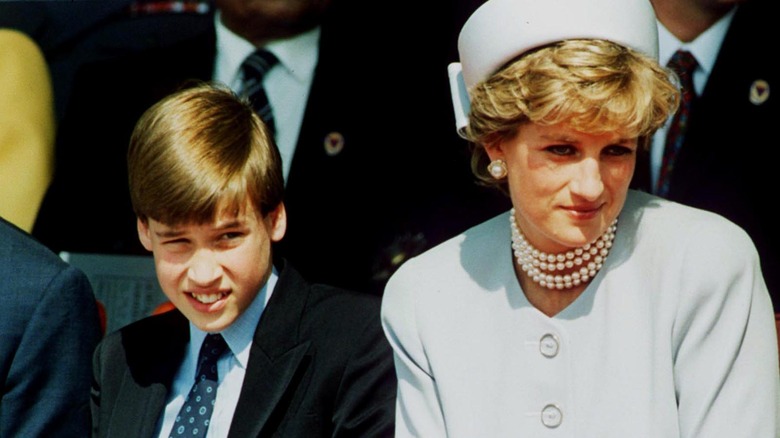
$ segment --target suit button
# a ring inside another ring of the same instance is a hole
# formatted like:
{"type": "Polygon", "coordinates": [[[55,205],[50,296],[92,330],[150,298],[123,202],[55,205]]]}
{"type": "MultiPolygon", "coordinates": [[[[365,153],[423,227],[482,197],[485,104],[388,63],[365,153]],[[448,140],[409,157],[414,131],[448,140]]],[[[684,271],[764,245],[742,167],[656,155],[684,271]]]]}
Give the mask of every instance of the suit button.
{"type": "Polygon", "coordinates": [[[562,422],[562,413],[556,405],[552,404],[547,404],[543,409],[541,413],[541,420],[544,425],[549,428],[555,428],[559,426],[562,422]]]}
{"type": "Polygon", "coordinates": [[[540,340],[540,351],[542,355],[548,358],[553,358],[558,354],[559,350],[559,342],[557,337],[553,334],[548,333],[542,336],[540,340]]]}

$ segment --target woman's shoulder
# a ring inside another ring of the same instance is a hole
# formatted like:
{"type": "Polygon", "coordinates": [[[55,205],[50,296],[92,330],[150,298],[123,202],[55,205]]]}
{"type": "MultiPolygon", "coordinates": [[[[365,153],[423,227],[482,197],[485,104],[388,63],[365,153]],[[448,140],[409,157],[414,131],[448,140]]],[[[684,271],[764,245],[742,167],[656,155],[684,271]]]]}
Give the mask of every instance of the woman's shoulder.
{"type": "Polygon", "coordinates": [[[467,284],[474,281],[474,272],[490,270],[502,254],[509,254],[511,242],[509,231],[509,211],[500,214],[467,230],[460,234],[449,239],[419,255],[408,260],[396,271],[389,281],[386,291],[395,289],[408,290],[414,284],[414,289],[437,290],[449,284],[467,284]]]}
{"type": "Polygon", "coordinates": [[[709,211],[685,205],[642,192],[630,191],[620,218],[621,222],[634,223],[642,231],[662,232],[666,235],[683,235],[716,233],[722,237],[732,236],[741,240],[750,240],[745,231],[739,226],[719,214],[709,211]]]}
{"type": "Polygon", "coordinates": [[[508,211],[469,229],[454,237],[405,262],[390,278],[385,288],[382,300],[382,319],[385,327],[391,327],[393,332],[404,331],[425,321],[426,326],[439,325],[441,315],[463,314],[465,306],[473,306],[482,300],[501,296],[493,292],[506,288],[508,278],[514,278],[511,254],[511,240],[508,211]]]}
{"type": "Polygon", "coordinates": [[[753,241],[741,227],[721,215],[701,209],[688,206],[640,192],[630,191],[625,205],[620,217],[620,225],[630,230],[636,237],[638,246],[643,244],[656,248],[666,248],[670,251],[679,252],[684,251],[690,255],[697,254],[709,257],[717,257],[722,263],[729,259],[740,260],[751,259],[758,256],[753,241]]]}
{"type": "Polygon", "coordinates": [[[486,254],[495,248],[495,244],[504,241],[509,241],[509,212],[507,211],[472,227],[461,233],[433,247],[416,257],[409,260],[401,269],[423,269],[428,270],[435,267],[447,269],[447,265],[454,264],[460,264],[464,255],[486,254]]]}

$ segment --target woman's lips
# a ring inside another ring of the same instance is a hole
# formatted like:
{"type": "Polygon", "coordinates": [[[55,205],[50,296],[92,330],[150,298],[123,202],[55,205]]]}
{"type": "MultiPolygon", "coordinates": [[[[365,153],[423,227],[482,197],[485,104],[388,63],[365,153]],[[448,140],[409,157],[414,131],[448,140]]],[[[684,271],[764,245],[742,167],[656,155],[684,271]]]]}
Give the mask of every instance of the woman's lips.
{"type": "Polygon", "coordinates": [[[569,206],[563,207],[567,212],[575,217],[584,219],[587,218],[591,218],[598,214],[601,210],[603,203],[598,205],[583,205],[569,206]]]}

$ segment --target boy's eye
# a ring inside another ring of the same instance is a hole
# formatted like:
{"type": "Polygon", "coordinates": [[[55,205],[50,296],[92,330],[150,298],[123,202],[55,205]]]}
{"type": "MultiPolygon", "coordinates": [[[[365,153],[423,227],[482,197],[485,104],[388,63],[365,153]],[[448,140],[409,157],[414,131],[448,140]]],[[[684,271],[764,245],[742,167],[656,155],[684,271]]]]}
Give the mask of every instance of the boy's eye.
{"type": "Polygon", "coordinates": [[[171,249],[176,249],[185,247],[189,242],[189,240],[182,238],[178,238],[180,239],[176,239],[166,240],[161,242],[164,247],[171,249]]]}
{"type": "Polygon", "coordinates": [[[222,240],[233,240],[239,238],[244,234],[240,232],[235,231],[233,232],[228,232],[224,233],[220,236],[222,240]]]}

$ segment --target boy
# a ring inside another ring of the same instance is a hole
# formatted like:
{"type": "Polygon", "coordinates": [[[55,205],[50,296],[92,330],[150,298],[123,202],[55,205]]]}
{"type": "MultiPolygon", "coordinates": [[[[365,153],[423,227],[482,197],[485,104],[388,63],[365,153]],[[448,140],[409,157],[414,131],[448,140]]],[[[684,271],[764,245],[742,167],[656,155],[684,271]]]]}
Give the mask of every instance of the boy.
{"type": "Polygon", "coordinates": [[[293,437],[392,436],[396,385],[391,352],[380,328],[378,299],[307,282],[283,259],[272,264],[272,244],[283,238],[286,227],[280,155],[262,122],[249,105],[230,92],[207,84],[172,94],[148,110],[135,126],[128,153],[129,185],[142,246],[153,253],[160,286],[177,310],[136,322],[106,337],[94,354],[93,436],[198,436],[221,437],[289,436],[293,437]]]}

